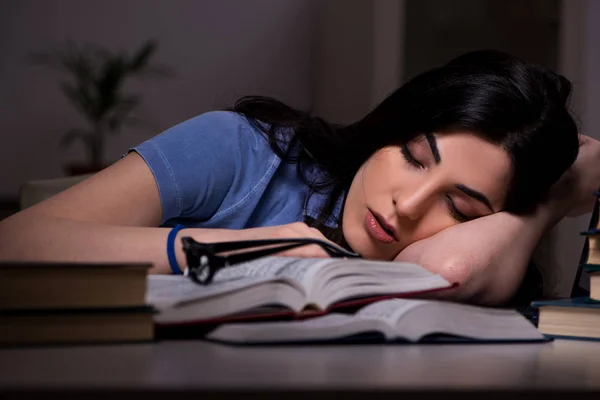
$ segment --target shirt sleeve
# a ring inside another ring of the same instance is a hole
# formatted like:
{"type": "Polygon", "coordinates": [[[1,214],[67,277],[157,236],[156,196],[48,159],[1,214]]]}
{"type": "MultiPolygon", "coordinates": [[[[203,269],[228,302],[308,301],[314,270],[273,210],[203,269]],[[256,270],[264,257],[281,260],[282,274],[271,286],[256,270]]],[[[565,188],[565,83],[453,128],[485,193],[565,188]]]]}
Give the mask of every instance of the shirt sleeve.
{"type": "Polygon", "coordinates": [[[216,111],[203,114],[179,124],[130,150],[136,152],[144,159],[154,175],[159,190],[163,213],[162,222],[178,217],[191,218],[205,221],[216,213],[230,190],[239,186],[238,182],[248,182],[248,176],[243,176],[250,171],[257,172],[261,167],[257,161],[264,157],[269,143],[244,117],[232,112],[216,111]]]}

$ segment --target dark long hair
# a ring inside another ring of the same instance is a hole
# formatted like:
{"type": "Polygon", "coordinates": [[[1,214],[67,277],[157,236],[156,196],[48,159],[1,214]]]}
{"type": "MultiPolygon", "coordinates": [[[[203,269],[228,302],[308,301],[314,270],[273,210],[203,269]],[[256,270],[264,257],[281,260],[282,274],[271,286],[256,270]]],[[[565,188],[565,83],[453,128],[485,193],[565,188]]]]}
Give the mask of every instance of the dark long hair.
{"type": "Polygon", "coordinates": [[[442,133],[457,130],[468,131],[507,150],[512,162],[512,176],[503,210],[518,214],[529,213],[543,200],[549,189],[575,160],[578,152],[577,125],[566,107],[572,86],[566,78],[542,67],[527,63],[508,54],[491,50],[481,50],[460,56],[445,65],[421,74],[395,91],[363,118],[354,123],[344,126],[330,124],[320,118],[288,106],[274,99],[263,97],[244,97],[237,102],[232,110],[245,116],[268,136],[273,149],[284,161],[297,163],[299,176],[314,191],[328,190],[329,198],[313,225],[319,229],[330,216],[337,200],[349,187],[360,166],[377,150],[387,145],[406,142],[426,132],[442,133]],[[317,182],[305,172],[310,165],[317,165],[324,173],[317,182]],[[301,150],[292,157],[285,151],[297,143],[301,150]],[[290,132],[286,137],[280,132],[290,132]]]}
{"type": "MultiPolygon", "coordinates": [[[[442,133],[460,130],[470,132],[491,143],[503,147],[510,156],[512,163],[512,173],[503,210],[517,214],[531,213],[545,197],[549,189],[576,159],[578,152],[577,126],[567,107],[572,84],[564,77],[540,66],[531,64],[505,53],[492,50],[483,50],[464,54],[444,65],[419,75],[395,91],[363,118],[349,125],[333,125],[309,113],[292,108],[274,99],[263,97],[244,97],[237,102],[232,110],[243,115],[267,135],[272,148],[284,161],[296,163],[299,175],[312,191],[327,191],[328,198],[315,221],[307,221],[337,243],[345,244],[340,223],[336,229],[328,229],[324,223],[330,218],[336,203],[346,192],[361,165],[380,148],[392,144],[405,143],[424,133],[442,133]],[[316,166],[324,173],[318,180],[306,173],[311,166],[316,166]],[[300,148],[297,152],[289,152],[289,147],[300,148]]],[[[541,290],[541,282],[526,285],[541,290]]],[[[536,275],[531,267],[526,276],[536,275]]]]}

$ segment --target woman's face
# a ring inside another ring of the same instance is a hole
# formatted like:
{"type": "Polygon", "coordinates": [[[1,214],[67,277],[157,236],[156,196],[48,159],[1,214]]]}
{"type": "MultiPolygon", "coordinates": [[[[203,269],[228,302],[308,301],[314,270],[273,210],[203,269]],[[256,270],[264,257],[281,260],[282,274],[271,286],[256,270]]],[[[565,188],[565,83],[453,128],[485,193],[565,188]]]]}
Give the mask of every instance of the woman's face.
{"type": "Polygon", "coordinates": [[[354,178],[346,199],[342,220],[344,237],[350,246],[365,258],[391,260],[403,249],[412,243],[431,236],[450,226],[499,211],[503,205],[511,172],[511,163],[508,155],[503,149],[466,132],[423,135],[403,146],[389,146],[381,149],[363,164],[354,178]]]}

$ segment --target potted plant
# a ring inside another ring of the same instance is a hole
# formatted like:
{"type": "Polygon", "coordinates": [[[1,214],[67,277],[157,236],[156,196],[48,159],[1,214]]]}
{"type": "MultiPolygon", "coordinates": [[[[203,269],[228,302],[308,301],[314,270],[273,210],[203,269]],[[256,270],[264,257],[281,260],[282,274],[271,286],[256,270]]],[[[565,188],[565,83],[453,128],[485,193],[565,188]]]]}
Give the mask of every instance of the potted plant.
{"type": "Polygon", "coordinates": [[[105,167],[105,143],[109,134],[117,134],[125,124],[141,123],[132,113],[142,101],[139,94],[124,93],[124,84],[130,78],[159,78],[172,75],[170,68],[162,65],[151,65],[150,62],[157,49],[157,42],[148,41],[132,54],[125,52],[113,53],[98,45],[80,45],[70,42],[64,48],[50,52],[29,55],[28,60],[31,64],[51,67],[67,74],[70,79],[60,82],[60,89],[75,108],[87,121],[87,126],[68,130],[61,139],[60,146],[68,146],[76,140],[82,140],[86,150],[87,160],[84,164],[71,164],[67,166],[67,174],[76,175],[97,172],[105,167]]]}

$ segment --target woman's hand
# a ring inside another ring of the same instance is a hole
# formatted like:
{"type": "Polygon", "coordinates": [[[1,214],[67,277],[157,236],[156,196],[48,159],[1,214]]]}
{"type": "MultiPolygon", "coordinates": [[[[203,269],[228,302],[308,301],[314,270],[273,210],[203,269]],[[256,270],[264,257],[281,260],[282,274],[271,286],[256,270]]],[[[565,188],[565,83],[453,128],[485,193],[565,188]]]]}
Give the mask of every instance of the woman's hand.
{"type": "Polygon", "coordinates": [[[564,211],[563,216],[576,217],[593,211],[596,199],[594,195],[600,188],[600,142],[588,136],[580,135],[580,140],[579,153],[577,159],[553,187],[551,190],[551,195],[555,201],[559,201],[564,211]]]}

